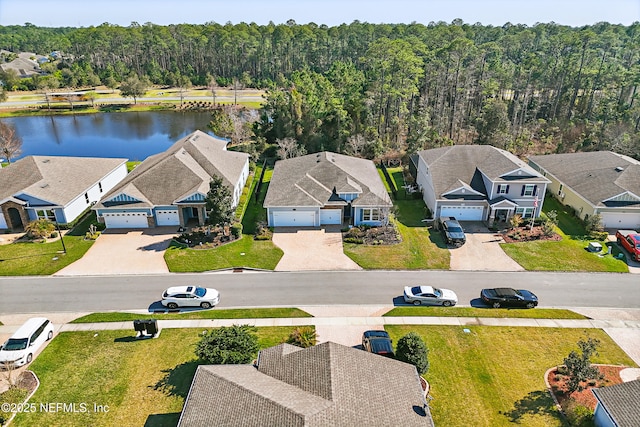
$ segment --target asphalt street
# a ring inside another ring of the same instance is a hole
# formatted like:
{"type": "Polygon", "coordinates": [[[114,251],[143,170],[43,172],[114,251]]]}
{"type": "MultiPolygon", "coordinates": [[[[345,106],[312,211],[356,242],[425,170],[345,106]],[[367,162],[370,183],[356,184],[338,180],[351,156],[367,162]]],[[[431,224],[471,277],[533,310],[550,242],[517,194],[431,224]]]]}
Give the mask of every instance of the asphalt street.
{"type": "Polygon", "coordinates": [[[477,305],[480,289],[487,287],[509,287],[529,289],[538,295],[541,307],[569,307],[640,308],[640,281],[636,275],[611,273],[507,272],[473,272],[433,271],[420,271],[279,272],[214,273],[84,277],[22,277],[0,278],[0,314],[127,310],[151,309],[157,307],[162,291],[172,285],[197,285],[216,288],[222,293],[220,307],[251,307],[360,304],[402,304],[401,295],[405,285],[427,284],[455,290],[459,298],[459,306],[477,305]]]}

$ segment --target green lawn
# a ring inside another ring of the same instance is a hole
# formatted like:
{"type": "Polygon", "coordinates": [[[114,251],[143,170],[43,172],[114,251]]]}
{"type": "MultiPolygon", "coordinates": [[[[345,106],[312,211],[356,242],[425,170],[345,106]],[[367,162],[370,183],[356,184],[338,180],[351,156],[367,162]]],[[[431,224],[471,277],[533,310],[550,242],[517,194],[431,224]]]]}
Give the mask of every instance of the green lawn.
{"type": "Polygon", "coordinates": [[[266,221],[266,210],[261,206],[273,171],[269,170],[265,174],[264,181],[257,201],[255,197],[256,182],[262,170],[258,166],[255,171],[256,178],[249,194],[248,203],[242,220],[243,228],[242,238],[234,242],[212,249],[199,250],[174,246],[169,247],[165,253],[164,258],[171,272],[198,272],[237,267],[243,267],[273,270],[284,253],[270,241],[258,241],[253,238],[256,221],[266,221]]]}
{"type": "MultiPolygon", "coordinates": [[[[421,199],[405,199],[394,200],[397,212],[394,220],[398,230],[402,237],[402,242],[395,245],[368,246],[349,243],[344,244],[344,253],[364,269],[396,269],[403,270],[426,269],[449,269],[449,263],[450,255],[440,234],[425,225],[421,220],[425,218],[425,205],[421,199]]],[[[399,197],[404,197],[404,191],[399,191],[399,197]]]]}
{"type": "Polygon", "coordinates": [[[89,215],[72,230],[63,237],[66,253],[62,253],[62,245],[59,239],[54,241],[42,243],[13,243],[5,245],[0,245],[0,276],[50,275],[81,258],[92,245],[94,241],[83,239],[90,223],[95,219],[95,213],[89,215]]]}
{"type": "MultiPolygon", "coordinates": [[[[198,363],[194,351],[202,331],[198,329],[164,329],[158,338],[139,341],[135,339],[133,331],[68,332],[62,333],[53,340],[30,367],[39,377],[40,386],[30,401],[37,404],[50,402],[73,403],[79,408],[81,403],[87,404],[88,411],[84,413],[46,412],[41,411],[17,416],[12,425],[23,427],[36,426],[142,426],[151,427],[176,425],[198,363]],[[94,404],[108,406],[108,413],[97,413],[93,412],[94,404]]],[[[279,344],[287,338],[293,327],[258,328],[259,346],[264,348],[279,344]]]]}
{"type": "Polygon", "coordinates": [[[429,349],[430,371],[424,376],[430,383],[432,400],[429,405],[436,425],[451,427],[488,427],[520,425],[531,427],[566,426],[545,387],[543,376],[547,369],[562,363],[571,350],[577,350],[576,342],[582,338],[592,337],[600,340],[599,355],[592,358],[592,362],[637,366],[602,330],[498,327],[468,327],[469,333],[464,332],[463,327],[443,326],[391,325],[385,327],[395,342],[408,332],[414,331],[423,337],[429,349]]]}
{"type": "Polygon", "coordinates": [[[384,314],[385,317],[408,317],[412,316],[429,317],[467,317],[490,318],[524,318],[547,319],[586,319],[586,317],[580,314],[569,310],[561,309],[501,309],[485,308],[463,307],[451,307],[447,308],[443,307],[413,306],[400,306],[395,308],[384,314]]]}
{"type": "Polygon", "coordinates": [[[308,313],[296,308],[253,308],[251,309],[219,309],[181,313],[151,314],[141,314],[116,312],[94,313],[75,319],[70,323],[93,323],[112,322],[131,321],[139,319],[177,320],[190,319],[243,319],[266,318],[298,318],[313,317],[308,313]]]}
{"type": "Polygon", "coordinates": [[[559,203],[555,198],[546,197],[543,207],[543,211],[548,212],[555,209],[558,213],[558,226],[556,230],[562,237],[562,241],[548,241],[501,244],[502,249],[513,259],[527,270],[564,271],[624,272],[628,272],[628,267],[624,259],[620,260],[615,257],[621,251],[616,245],[607,241],[606,245],[612,247],[612,255],[605,255],[601,257],[596,254],[589,252],[585,249],[590,241],[584,228],[579,220],[569,214],[564,206],[559,203]]]}

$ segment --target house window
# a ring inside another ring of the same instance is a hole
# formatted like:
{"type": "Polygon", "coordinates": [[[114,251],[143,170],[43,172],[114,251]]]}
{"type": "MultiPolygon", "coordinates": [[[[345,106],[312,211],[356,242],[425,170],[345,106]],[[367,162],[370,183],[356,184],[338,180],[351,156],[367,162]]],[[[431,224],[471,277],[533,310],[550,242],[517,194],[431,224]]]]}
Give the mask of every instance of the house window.
{"type": "Polygon", "coordinates": [[[100,181],[98,184],[100,194],[101,192],[102,194],[103,190],[102,185],[100,181]]]}
{"type": "Polygon", "coordinates": [[[515,213],[515,214],[519,215],[523,218],[532,218],[534,214],[534,208],[516,208],[515,213]]]}
{"type": "Polygon", "coordinates": [[[53,211],[51,210],[38,210],[37,213],[38,219],[47,219],[53,222],[55,222],[55,215],[53,211]]]}
{"type": "Polygon", "coordinates": [[[558,195],[560,195],[561,196],[563,192],[563,184],[560,184],[559,186],[558,195]]]}
{"type": "Polygon", "coordinates": [[[90,202],[89,199],[88,193],[85,193],[84,195],[86,203],[88,204],[90,202]]]}
{"type": "Polygon", "coordinates": [[[535,193],[536,186],[532,184],[528,184],[530,185],[525,185],[523,189],[523,194],[521,195],[528,196],[533,196],[535,193]]]}
{"type": "Polygon", "coordinates": [[[380,209],[378,208],[364,208],[366,209],[362,209],[362,220],[365,221],[379,221],[380,219],[380,209]]]}
{"type": "Polygon", "coordinates": [[[507,184],[499,184],[497,193],[500,194],[507,194],[509,190],[509,185],[507,184]]]}

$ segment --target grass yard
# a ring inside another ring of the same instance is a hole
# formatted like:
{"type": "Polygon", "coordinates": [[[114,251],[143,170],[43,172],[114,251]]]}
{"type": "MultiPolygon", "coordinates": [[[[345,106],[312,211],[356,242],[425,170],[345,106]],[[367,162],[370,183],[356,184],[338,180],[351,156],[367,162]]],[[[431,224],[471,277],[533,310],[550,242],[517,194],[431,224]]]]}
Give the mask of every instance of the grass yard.
{"type": "Polygon", "coordinates": [[[467,317],[490,318],[524,318],[547,319],[586,319],[587,317],[569,310],[563,309],[503,309],[464,307],[451,307],[447,308],[443,307],[425,306],[403,306],[396,307],[383,315],[385,317],[409,317],[413,316],[428,317],[467,317]]]}
{"type": "Polygon", "coordinates": [[[393,202],[396,208],[395,223],[402,238],[402,242],[395,245],[386,245],[370,246],[348,243],[344,243],[344,253],[364,269],[393,269],[404,270],[427,269],[449,269],[450,254],[440,234],[425,225],[421,220],[425,218],[426,208],[422,199],[412,199],[404,198],[404,190],[398,190],[399,199],[393,202]]]}
{"type": "Polygon", "coordinates": [[[177,320],[190,319],[244,319],[267,318],[304,318],[313,316],[306,312],[296,308],[254,308],[250,309],[220,309],[186,312],[182,313],[152,314],[143,314],[115,312],[94,313],[75,319],[70,323],[91,323],[114,322],[131,321],[139,319],[177,320]]]}
{"type": "MultiPolygon", "coordinates": [[[[12,425],[23,427],[35,426],[136,426],[155,427],[176,425],[198,363],[194,351],[201,329],[164,329],[158,338],[140,341],[133,339],[133,331],[65,332],[56,337],[33,363],[31,367],[40,380],[40,387],[29,402],[34,403],[75,403],[78,409],[81,403],[87,404],[88,412],[38,412],[18,415],[12,425]],[[108,406],[108,413],[93,412],[94,404],[108,406]]],[[[264,348],[279,344],[287,338],[293,327],[274,327],[257,329],[260,347],[264,348]]]]}
{"type": "Polygon", "coordinates": [[[254,240],[255,225],[257,221],[266,221],[266,211],[262,206],[272,171],[268,170],[265,174],[258,199],[255,198],[255,190],[257,186],[257,181],[261,173],[261,167],[257,166],[255,172],[256,179],[252,181],[250,195],[242,221],[243,227],[243,234],[241,239],[213,249],[206,249],[202,250],[170,246],[165,253],[164,258],[170,272],[198,272],[237,267],[243,267],[273,270],[283,255],[282,251],[269,240],[261,241],[254,240]]]}
{"type": "Polygon", "coordinates": [[[607,241],[606,245],[612,247],[612,255],[605,255],[601,257],[596,254],[589,252],[585,249],[590,241],[586,231],[579,220],[569,214],[564,206],[552,197],[546,197],[542,211],[547,212],[555,209],[558,214],[558,225],[556,232],[562,236],[562,241],[547,241],[501,244],[502,249],[513,259],[527,270],[548,271],[582,271],[605,272],[628,272],[628,267],[625,261],[615,258],[620,251],[616,244],[607,241]]]}
{"type": "Polygon", "coordinates": [[[592,358],[592,362],[635,366],[632,360],[601,330],[492,327],[469,327],[470,333],[463,332],[463,327],[447,326],[392,325],[385,327],[395,342],[410,331],[416,332],[423,337],[429,349],[430,371],[424,376],[430,382],[432,399],[430,406],[435,425],[451,427],[488,427],[520,425],[531,427],[566,426],[565,421],[555,407],[552,399],[545,386],[544,375],[547,369],[562,363],[571,350],[577,350],[578,339],[591,337],[600,340],[599,355],[592,358]]]}
{"type": "Polygon", "coordinates": [[[86,231],[91,223],[95,218],[95,214],[90,214],[63,237],[67,253],[62,253],[62,245],[59,239],[53,241],[42,243],[29,242],[0,245],[0,276],[15,276],[50,275],[81,258],[93,244],[94,241],[84,239],[86,231]]]}

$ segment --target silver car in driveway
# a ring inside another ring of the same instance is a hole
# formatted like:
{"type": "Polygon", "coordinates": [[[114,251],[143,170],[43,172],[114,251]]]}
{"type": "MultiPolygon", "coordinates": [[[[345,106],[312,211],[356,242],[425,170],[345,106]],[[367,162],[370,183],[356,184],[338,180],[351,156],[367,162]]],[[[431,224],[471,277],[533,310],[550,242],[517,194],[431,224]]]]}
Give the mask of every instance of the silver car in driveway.
{"type": "Polygon", "coordinates": [[[406,286],[404,289],[404,293],[403,297],[405,302],[416,305],[439,305],[447,307],[456,305],[458,301],[457,295],[452,290],[436,288],[431,286],[406,286]]]}

